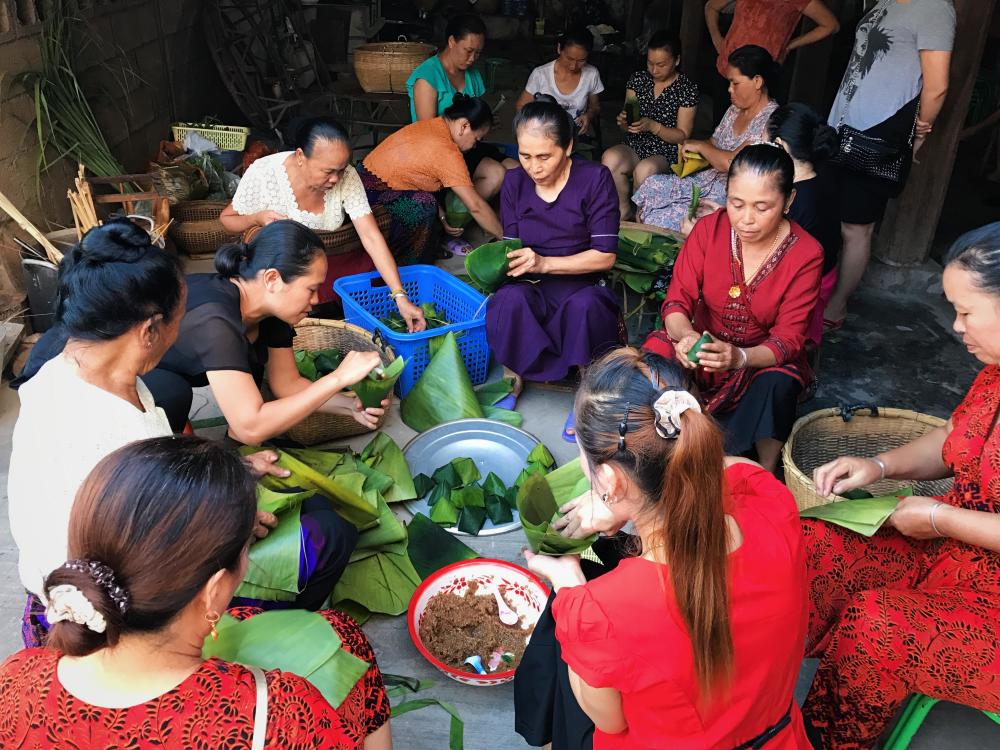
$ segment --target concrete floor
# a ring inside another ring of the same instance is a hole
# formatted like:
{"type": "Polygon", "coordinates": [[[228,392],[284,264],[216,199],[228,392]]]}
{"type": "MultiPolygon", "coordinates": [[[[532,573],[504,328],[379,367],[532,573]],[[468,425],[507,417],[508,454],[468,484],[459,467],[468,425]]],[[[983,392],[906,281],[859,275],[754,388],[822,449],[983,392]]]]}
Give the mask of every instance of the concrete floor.
{"type": "MultiPolygon", "coordinates": [[[[868,289],[858,297],[847,326],[824,345],[817,398],[803,405],[803,412],[841,403],[876,403],[916,409],[944,416],[958,403],[979,367],[949,332],[949,309],[938,294],[904,295],[868,289]]],[[[465,722],[465,747],[469,750],[515,749],[529,747],[513,732],[512,685],[481,689],[462,685],[441,675],[419,655],[409,640],[404,617],[374,616],[365,627],[384,671],[434,680],[435,684],[427,693],[456,705],[465,722]]],[[[911,746],[915,750],[975,750],[1000,747],[1000,728],[977,712],[947,704],[934,710],[911,746]]],[[[517,406],[524,416],[523,428],[546,444],[560,463],[573,458],[577,449],[559,438],[572,395],[529,386],[517,406]]],[[[24,600],[16,572],[16,552],[6,523],[0,523],[0,655],[20,649],[19,623],[24,600]]],[[[427,709],[406,715],[392,723],[397,747],[407,750],[436,750],[448,747],[448,717],[438,709],[427,709]]],[[[0,387],[0,487],[5,487],[11,433],[19,405],[15,393],[0,387]]],[[[524,541],[522,533],[516,532],[471,540],[470,545],[483,555],[518,562],[524,541]]],[[[402,423],[395,409],[387,420],[385,431],[402,446],[416,434],[402,423]]],[[[195,399],[194,418],[201,419],[218,413],[209,397],[195,399]]],[[[814,664],[804,663],[796,697],[801,700],[812,676],[814,664]]],[[[6,493],[0,499],[0,515],[6,518],[6,493]]],[[[367,438],[353,440],[358,448],[367,438]]]]}

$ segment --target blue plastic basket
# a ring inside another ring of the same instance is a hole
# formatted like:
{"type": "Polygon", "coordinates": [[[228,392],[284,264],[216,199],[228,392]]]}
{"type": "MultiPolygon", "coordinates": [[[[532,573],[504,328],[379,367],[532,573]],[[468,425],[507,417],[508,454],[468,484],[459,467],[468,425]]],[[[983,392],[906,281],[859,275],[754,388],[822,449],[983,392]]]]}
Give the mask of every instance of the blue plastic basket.
{"type": "Polygon", "coordinates": [[[390,299],[388,287],[376,272],[348,276],[335,280],[333,289],[343,302],[345,320],[380,335],[407,364],[396,388],[401,398],[409,392],[423,373],[429,361],[428,348],[430,339],[452,332],[456,335],[461,353],[472,383],[476,385],[486,382],[489,370],[490,351],[486,336],[484,296],[446,271],[428,264],[399,267],[402,285],[415,304],[434,303],[439,313],[453,324],[418,333],[396,333],[382,323],[381,319],[398,310],[395,303],[390,299]]]}

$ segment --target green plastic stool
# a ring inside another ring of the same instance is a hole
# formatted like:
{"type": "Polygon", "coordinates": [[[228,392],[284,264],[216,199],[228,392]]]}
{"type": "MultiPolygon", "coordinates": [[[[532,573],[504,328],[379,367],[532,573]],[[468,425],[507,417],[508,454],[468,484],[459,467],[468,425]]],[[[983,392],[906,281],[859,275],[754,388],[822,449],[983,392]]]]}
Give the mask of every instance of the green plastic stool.
{"type": "MultiPolygon", "coordinates": [[[[924,695],[915,694],[910,698],[887,740],[883,746],[882,750],[906,750],[931,709],[940,701],[924,695]]],[[[984,711],[982,713],[996,723],[1000,725],[1000,714],[984,711]]]]}

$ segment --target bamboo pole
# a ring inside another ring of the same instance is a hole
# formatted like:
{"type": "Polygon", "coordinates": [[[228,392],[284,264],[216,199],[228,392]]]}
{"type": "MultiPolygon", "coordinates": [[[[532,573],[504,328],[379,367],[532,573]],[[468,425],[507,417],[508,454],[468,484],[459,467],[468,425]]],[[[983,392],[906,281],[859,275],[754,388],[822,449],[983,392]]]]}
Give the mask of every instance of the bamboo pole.
{"type": "Polygon", "coordinates": [[[26,232],[41,245],[49,259],[53,264],[57,265],[61,262],[63,255],[38,228],[34,226],[6,196],[0,191],[0,209],[6,213],[26,232]]]}

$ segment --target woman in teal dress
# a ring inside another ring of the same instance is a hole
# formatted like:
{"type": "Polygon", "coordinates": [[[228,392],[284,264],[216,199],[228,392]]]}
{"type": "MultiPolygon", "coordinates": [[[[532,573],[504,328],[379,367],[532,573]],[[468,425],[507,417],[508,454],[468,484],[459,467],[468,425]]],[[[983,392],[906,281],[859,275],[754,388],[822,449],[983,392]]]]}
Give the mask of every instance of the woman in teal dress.
{"type": "MultiPolygon", "coordinates": [[[[460,92],[472,97],[480,97],[486,92],[481,72],[474,67],[486,43],[486,26],[478,15],[470,13],[453,16],[447,23],[445,46],[435,55],[429,58],[416,68],[406,82],[410,103],[411,116],[414,122],[440,116],[451,104],[455,94],[460,92]]],[[[517,161],[507,158],[496,146],[480,143],[464,155],[477,192],[486,200],[491,200],[498,194],[507,170],[517,167],[517,161]]],[[[462,229],[445,227],[449,234],[456,236],[462,234],[462,229]]]]}

